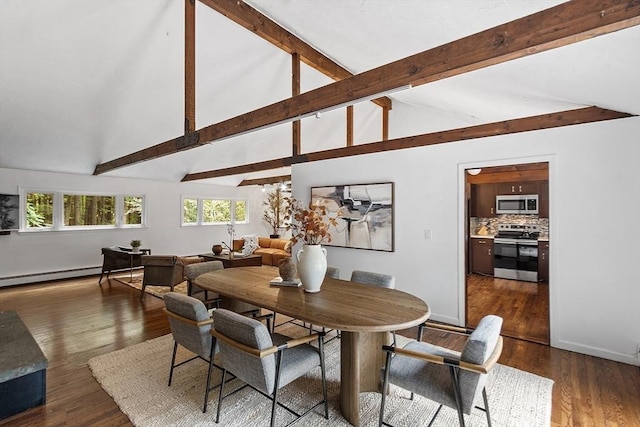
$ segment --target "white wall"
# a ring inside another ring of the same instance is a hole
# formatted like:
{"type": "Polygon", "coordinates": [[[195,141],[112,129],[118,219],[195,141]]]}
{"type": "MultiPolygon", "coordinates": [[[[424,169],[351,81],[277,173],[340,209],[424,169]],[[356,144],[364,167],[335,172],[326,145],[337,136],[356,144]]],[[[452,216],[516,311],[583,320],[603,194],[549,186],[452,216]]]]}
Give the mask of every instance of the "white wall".
{"type": "Polygon", "coordinates": [[[127,246],[132,238],[141,239],[144,248],[150,248],[153,254],[165,254],[186,255],[210,252],[213,243],[229,242],[226,225],[181,227],[181,196],[245,199],[249,202],[248,212],[250,224],[236,226],[236,236],[254,233],[267,236],[269,232],[261,218],[263,194],[257,187],[232,187],[194,183],[162,182],[158,181],[39,172],[0,168],[0,193],[18,194],[19,187],[28,188],[122,194],[144,194],[147,198],[147,227],[140,229],[121,229],[74,231],[28,232],[13,232],[9,235],[0,236],[0,287],[74,276],[97,273],[94,267],[102,265],[101,247],[116,245],[127,246]],[[86,268],[91,269],[58,274],[42,274],[47,273],[86,268]],[[34,276],[10,278],[25,275],[34,276]]]}
{"type": "Polygon", "coordinates": [[[389,273],[396,276],[398,288],[424,299],[432,309],[432,319],[464,325],[464,231],[463,226],[464,168],[544,160],[550,162],[550,309],[552,346],[637,365],[636,349],[640,339],[640,270],[637,266],[640,255],[640,229],[637,218],[640,207],[640,118],[633,118],[518,134],[297,165],[293,167],[293,196],[308,201],[311,186],[391,181],[395,183],[395,252],[391,253],[332,247],[328,247],[328,265],[339,267],[343,278],[348,278],[353,268],[389,273]],[[431,240],[424,240],[424,230],[431,230],[431,240]]]}

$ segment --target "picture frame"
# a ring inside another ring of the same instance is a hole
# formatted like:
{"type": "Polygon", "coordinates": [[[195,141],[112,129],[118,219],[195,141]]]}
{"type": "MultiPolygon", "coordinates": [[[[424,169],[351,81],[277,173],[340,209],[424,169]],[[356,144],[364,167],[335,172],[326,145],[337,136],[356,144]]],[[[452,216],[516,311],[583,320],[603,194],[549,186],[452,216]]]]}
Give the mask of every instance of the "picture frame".
{"type": "Polygon", "coordinates": [[[19,195],[7,194],[0,194],[0,232],[18,231],[20,227],[20,210],[19,195]]]}
{"type": "Polygon", "coordinates": [[[311,187],[311,203],[326,206],[328,215],[333,216],[339,211],[337,220],[338,226],[329,226],[332,241],[322,244],[328,246],[332,246],[390,252],[394,252],[394,182],[386,182],[385,183],[355,184],[315,187],[311,187]]]}

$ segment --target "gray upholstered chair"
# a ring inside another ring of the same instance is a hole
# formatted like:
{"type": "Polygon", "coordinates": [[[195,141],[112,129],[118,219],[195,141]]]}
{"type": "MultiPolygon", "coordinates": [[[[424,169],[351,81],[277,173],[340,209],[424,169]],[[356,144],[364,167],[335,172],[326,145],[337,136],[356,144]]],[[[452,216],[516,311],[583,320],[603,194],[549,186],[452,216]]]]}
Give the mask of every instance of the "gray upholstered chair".
{"type": "Polygon", "coordinates": [[[335,267],[327,267],[326,274],[325,272],[325,277],[336,279],[339,279],[340,271],[340,269],[335,267]]]}
{"type": "MultiPolygon", "coordinates": [[[[375,286],[392,289],[395,289],[395,277],[391,275],[384,274],[359,270],[352,270],[351,281],[363,284],[375,286]]],[[[396,346],[396,332],[394,331],[392,332],[393,338],[393,345],[396,346]]]]}
{"type": "MultiPolygon", "coordinates": [[[[383,346],[383,350],[387,353],[385,367],[383,371],[384,384],[382,390],[387,390],[390,383],[410,391],[413,399],[413,392],[441,404],[430,422],[436,418],[443,404],[457,410],[460,425],[464,427],[464,414],[470,414],[481,394],[484,401],[484,410],[490,427],[491,421],[485,385],[488,374],[499,359],[503,345],[501,336],[502,318],[494,315],[489,315],[482,318],[477,327],[469,336],[461,353],[426,343],[413,341],[402,348],[391,346],[383,346]]],[[[382,392],[379,425],[389,425],[383,422],[386,393],[382,392]]]]}
{"type": "Polygon", "coordinates": [[[385,288],[394,289],[395,287],[395,277],[390,275],[378,273],[364,271],[358,270],[353,270],[350,281],[354,282],[376,286],[385,288]]]}
{"type": "Polygon", "coordinates": [[[174,368],[191,361],[199,358],[209,363],[209,368],[205,390],[203,412],[206,412],[209,392],[211,375],[213,366],[218,366],[213,363],[213,357],[217,349],[213,344],[213,340],[210,333],[213,322],[204,303],[198,299],[175,292],[169,292],[164,295],[165,309],[169,322],[174,342],[168,385],[171,386],[174,368]],[[178,344],[195,354],[195,356],[180,363],[175,363],[178,344]]]}
{"type": "Polygon", "coordinates": [[[224,309],[214,311],[214,328],[210,331],[216,340],[220,350],[220,355],[223,371],[216,420],[218,424],[223,399],[237,391],[235,390],[224,397],[224,384],[227,371],[246,383],[243,387],[249,386],[272,400],[271,419],[270,426],[274,425],[276,414],[276,406],[280,405],[299,418],[319,406],[324,404],[324,417],[328,420],[328,409],[324,357],[323,333],[312,334],[302,338],[293,339],[279,334],[271,334],[266,326],[258,321],[224,309]],[[319,366],[321,370],[323,399],[301,415],[287,407],[278,401],[278,390],[319,366]],[[317,349],[308,343],[317,340],[318,345],[317,349]]]}
{"type": "Polygon", "coordinates": [[[214,307],[219,308],[220,299],[219,295],[203,289],[199,287],[194,283],[196,278],[201,275],[210,272],[224,269],[223,263],[220,261],[211,261],[205,262],[191,264],[184,266],[184,271],[187,281],[187,295],[200,299],[210,308],[214,307]]]}

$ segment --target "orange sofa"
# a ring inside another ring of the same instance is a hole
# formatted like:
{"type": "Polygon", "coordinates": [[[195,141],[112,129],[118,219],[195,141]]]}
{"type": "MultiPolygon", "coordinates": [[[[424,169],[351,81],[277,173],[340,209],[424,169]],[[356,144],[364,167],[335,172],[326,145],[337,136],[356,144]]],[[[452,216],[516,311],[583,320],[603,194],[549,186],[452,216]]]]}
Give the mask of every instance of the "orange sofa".
{"type": "MultiPolygon", "coordinates": [[[[262,264],[267,265],[278,266],[279,260],[286,258],[291,257],[291,240],[286,239],[259,237],[258,242],[259,247],[252,253],[255,255],[262,255],[262,264]]],[[[244,240],[242,239],[234,240],[233,251],[242,251],[244,244],[244,240]]]]}

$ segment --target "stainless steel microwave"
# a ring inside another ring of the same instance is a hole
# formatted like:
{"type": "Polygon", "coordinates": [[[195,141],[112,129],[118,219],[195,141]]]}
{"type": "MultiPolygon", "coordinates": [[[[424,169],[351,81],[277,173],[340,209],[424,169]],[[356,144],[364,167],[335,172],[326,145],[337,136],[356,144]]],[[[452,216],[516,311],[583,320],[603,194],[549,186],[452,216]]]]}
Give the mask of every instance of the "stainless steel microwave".
{"type": "Polygon", "coordinates": [[[497,214],[538,214],[539,210],[538,195],[498,195],[496,198],[496,210],[497,214]]]}

